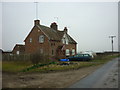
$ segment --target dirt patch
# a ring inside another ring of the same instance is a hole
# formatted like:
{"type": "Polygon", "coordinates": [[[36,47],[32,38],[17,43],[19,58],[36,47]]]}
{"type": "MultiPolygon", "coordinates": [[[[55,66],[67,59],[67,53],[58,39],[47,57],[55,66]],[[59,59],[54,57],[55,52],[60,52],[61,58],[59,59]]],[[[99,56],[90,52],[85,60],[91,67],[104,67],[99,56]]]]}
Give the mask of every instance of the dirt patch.
{"type": "Polygon", "coordinates": [[[5,88],[64,88],[68,87],[74,83],[78,81],[84,77],[91,73],[100,67],[102,66],[100,65],[96,66],[94,66],[83,68],[76,70],[72,70],[60,72],[43,73],[32,73],[22,74],[24,73],[15,74],[3,73],[2,79],[3,83],[2,81],[2,87],[5,88]]]}

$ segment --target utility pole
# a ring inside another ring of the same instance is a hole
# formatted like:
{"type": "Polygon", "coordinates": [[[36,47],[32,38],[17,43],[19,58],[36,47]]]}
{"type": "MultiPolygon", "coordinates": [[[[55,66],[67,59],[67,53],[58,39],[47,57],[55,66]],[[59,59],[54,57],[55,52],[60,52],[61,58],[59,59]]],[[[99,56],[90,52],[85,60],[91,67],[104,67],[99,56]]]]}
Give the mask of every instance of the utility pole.
{"type": "Polygon", "coordinates": [[[112,50],[112,54],[114,50],[113,47],[113,38],[117,37],[115,36],[109,36],[109,38],[111,38],[112,50]]]}

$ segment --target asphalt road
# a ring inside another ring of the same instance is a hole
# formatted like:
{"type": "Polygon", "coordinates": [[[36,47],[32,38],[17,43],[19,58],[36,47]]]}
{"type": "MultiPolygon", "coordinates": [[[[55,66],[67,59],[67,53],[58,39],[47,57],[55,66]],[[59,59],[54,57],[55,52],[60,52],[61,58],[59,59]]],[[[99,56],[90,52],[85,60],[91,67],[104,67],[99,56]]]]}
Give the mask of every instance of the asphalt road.
{"type": "Polygon", "coordinates": [[[96,71],[82,79],[76,83],[69,87],[70,88],[118,88],[118,60],[120,60],[120,58],[115,58],[117,59],[112,59],[114,60],[110,61],[102,66],[102,67],[96,70],[96,71]]]}

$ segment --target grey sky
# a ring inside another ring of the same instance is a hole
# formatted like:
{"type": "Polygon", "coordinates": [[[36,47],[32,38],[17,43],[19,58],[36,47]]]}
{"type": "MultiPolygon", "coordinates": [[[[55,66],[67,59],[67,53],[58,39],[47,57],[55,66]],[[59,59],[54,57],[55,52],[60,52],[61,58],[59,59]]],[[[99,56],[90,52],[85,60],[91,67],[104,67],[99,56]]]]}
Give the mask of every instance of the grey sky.
{"type": "MultiPolygon", "coordinates": [[[[43,3],[45,2],[39,2],[38,5],[38,19],[39,17],[41,25],[50,26],[51,22],[57,21],[58,25],[58,27],[61,31],[66,25],[68,28],[68,32],[78,43],[77,47],[77,51],[91,51],[89,50],[96,51],[107,51],[111,50],[111,42],[109,36],[110,35],[114,35],[118,36],[118,6],[117,2],[84,2],[86,3],[81,2],[71,3],[67,2],[61,3],[49,2],[43,3]],[[55,18],[53,17],[58,17],[58,22],[55,18]]],[[[12,3],[3,3],[2,6],[2,20],[3,18],[2,27],[2,49],[5,50],[12,50],[15,44],[18,43],[23,43],[23,42],[25,38],[28,34],[33,26],[33,21],[36,19],[35,14],[35,3],[24,3],[16,3],[10,2],[12,3]]],[[[118,41],[117,36],[114,40],[114,49],[118,51],[118,41]]]]}

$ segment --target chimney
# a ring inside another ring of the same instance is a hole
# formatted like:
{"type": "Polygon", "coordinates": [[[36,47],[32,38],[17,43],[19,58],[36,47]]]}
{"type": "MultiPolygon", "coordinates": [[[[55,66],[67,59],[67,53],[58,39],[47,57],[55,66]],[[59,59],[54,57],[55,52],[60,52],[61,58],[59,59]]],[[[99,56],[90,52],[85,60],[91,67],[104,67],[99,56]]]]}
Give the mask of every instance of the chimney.
{"type": "Polygon", "coordinates": [[[40,24],[40,20],[34,20],[34,25],[39,25],[40,24]]]}
{"type": "Polygon", "coordinates": [[[54,30],[58,30],[58,25],[54,22],[52,23],[51,23],[50,27],[54,29],[54,30]]]}
{"type": "Polygon", "coordinates": [[[64,27],[64,33],[67,33],[68,31],[67,27],[64,27]]]}

